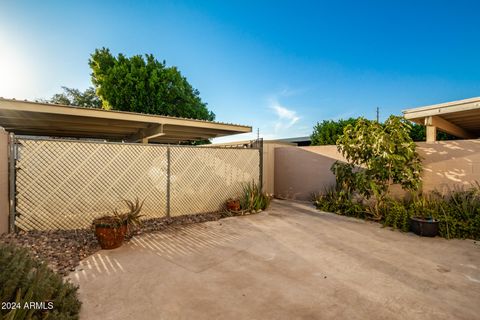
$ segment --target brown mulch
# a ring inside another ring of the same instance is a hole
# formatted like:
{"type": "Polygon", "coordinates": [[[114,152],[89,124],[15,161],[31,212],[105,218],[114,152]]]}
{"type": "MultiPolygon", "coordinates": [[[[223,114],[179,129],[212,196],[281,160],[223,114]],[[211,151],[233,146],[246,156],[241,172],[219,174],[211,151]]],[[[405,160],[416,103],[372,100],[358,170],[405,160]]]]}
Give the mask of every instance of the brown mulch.
{"type": "MultiPolygon", "coordinates": [[[[80,229],[78,230],[27,231],[21,231],[14,233],[0,235],[0,243],[15,245],[29,249],[33,256],[47,263],[52,269],[60,274],[65,276],[76,268],[81,260],[93,254],[101,249],[99,245],[92,229],[80,229]]],[[[221,219],[223,215],[217,212],[182,216],[170,218],[161,218],[151,219],[143,221],[143,227],[135,232],[135,235],[163,230],[169,227],[174,226],[211,221],[215,221],[221,219]]]]}

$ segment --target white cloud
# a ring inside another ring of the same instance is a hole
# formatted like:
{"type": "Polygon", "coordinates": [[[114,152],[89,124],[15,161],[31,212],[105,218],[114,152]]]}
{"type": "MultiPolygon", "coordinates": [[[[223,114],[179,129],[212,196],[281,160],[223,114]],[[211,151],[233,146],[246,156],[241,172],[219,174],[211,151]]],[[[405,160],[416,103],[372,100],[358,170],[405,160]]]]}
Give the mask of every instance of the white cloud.
{"type": "Polygon", "coordinates": [[[286,107],[281,105],[276,99],[270,99],[269,104],[269,108],[273,110],[277,116],[277,120],[275,123],[274,128],[276,133],[283,129],[287,129],[291,127],[301,119],[294,110],[291,110],[286,107]]]}

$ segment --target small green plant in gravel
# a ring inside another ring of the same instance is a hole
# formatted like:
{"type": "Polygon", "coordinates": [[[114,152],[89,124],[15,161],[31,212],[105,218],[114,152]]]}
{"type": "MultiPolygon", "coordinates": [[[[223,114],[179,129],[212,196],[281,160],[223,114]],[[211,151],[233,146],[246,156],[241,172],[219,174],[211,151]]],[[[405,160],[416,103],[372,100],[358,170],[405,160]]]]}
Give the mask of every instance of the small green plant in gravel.
{"type": "Polygon", "coordinates": [[[253,181],[251,183],[244,185],[243,190],[243,195],[240,199],[240,205],[242,210],[255,211],[263,210],[267,209],[271,201],[271,197],[261,190],[259,186],[253,181]]]}
{"type": "Polygon", "coordinates": [[[77,319],[81,304],[77,297],[77,287],[70,283],[63,280],[63,278],[48,268],[46,264],[38,261],[30,256],[26,249],[17,248],[10,245],[0,244],[0,301],[5,305],[0,310],[0,318],[12,320],[29,319],[77,319]],[[37,303],[34,308],[30,303],[37,303]]]}
{"type": "Polygon", "coordinates": [[[243,188],[243,193],[241,197],[237,199],[231,199],[227,200],[227,209],[226,211],[222,213],[222,216],[227,217],[237,215],[244,215],[250,213],[255,213],[267,209],[270,204],[272,197],[266,193],[262,191],[260,187],[253,181],[252,182],[244,185],[243,188]],[[239,201],[240,210],[233,210],[228,208],[229,207],[228,202],[232,203],[239,201]]]}
{"type": "Polygon", "coordinates": [[[353,199],[352,194],[345,191],[341,189],[339,190],[333,187],[324,189],[326,190],[323,193],[314,195],[314,205],[320,210],[328,212],[333,212],[340,215],[344,215],[359,218],[365,218],[365,209],[360,202],[353,199]]]}

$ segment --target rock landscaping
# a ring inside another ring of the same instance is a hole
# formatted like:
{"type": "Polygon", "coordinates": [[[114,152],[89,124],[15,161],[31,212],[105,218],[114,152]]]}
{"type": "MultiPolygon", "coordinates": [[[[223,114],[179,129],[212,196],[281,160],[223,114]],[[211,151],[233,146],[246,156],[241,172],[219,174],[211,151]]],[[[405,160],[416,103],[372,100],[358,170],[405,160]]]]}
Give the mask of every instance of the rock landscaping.
{"type": "MultiPolygon", "coordinates": [[[[93,232],[91,229],[80,229],[78,230],[27,231],[21,231],[14,233],[0,235],[0,243],[10,244],[28,249],[34,257],[46,263],[55,271],[64,276],[74,270],[81,260],[101,249],[93,232]]],[[[151,219],[143,221],[143,226],[133,235],[164,230],[169,227],[173,226],[210,221],[216,221],[223,216],[219,213],[206,213],[204,214],[189,215],[176,217],[151,219]]],[[[130,235],[127,240],[133,236],[130,235]]]]}

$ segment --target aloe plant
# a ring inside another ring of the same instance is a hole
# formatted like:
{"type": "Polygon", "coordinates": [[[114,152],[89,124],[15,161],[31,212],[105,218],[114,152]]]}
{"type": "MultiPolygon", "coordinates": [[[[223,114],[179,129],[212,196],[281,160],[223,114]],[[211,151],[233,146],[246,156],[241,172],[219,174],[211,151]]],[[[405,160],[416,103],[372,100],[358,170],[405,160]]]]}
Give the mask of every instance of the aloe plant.
{"type": "Polygon", "coordinates": [[[240,200],[241,208],[248,211],[255,211],[264,210],[270,205],[271,197],[265,193],[261,191],[260,187],[253,181],[251,183],[244,185],[243,190],[243,196],[240,200]]]}

